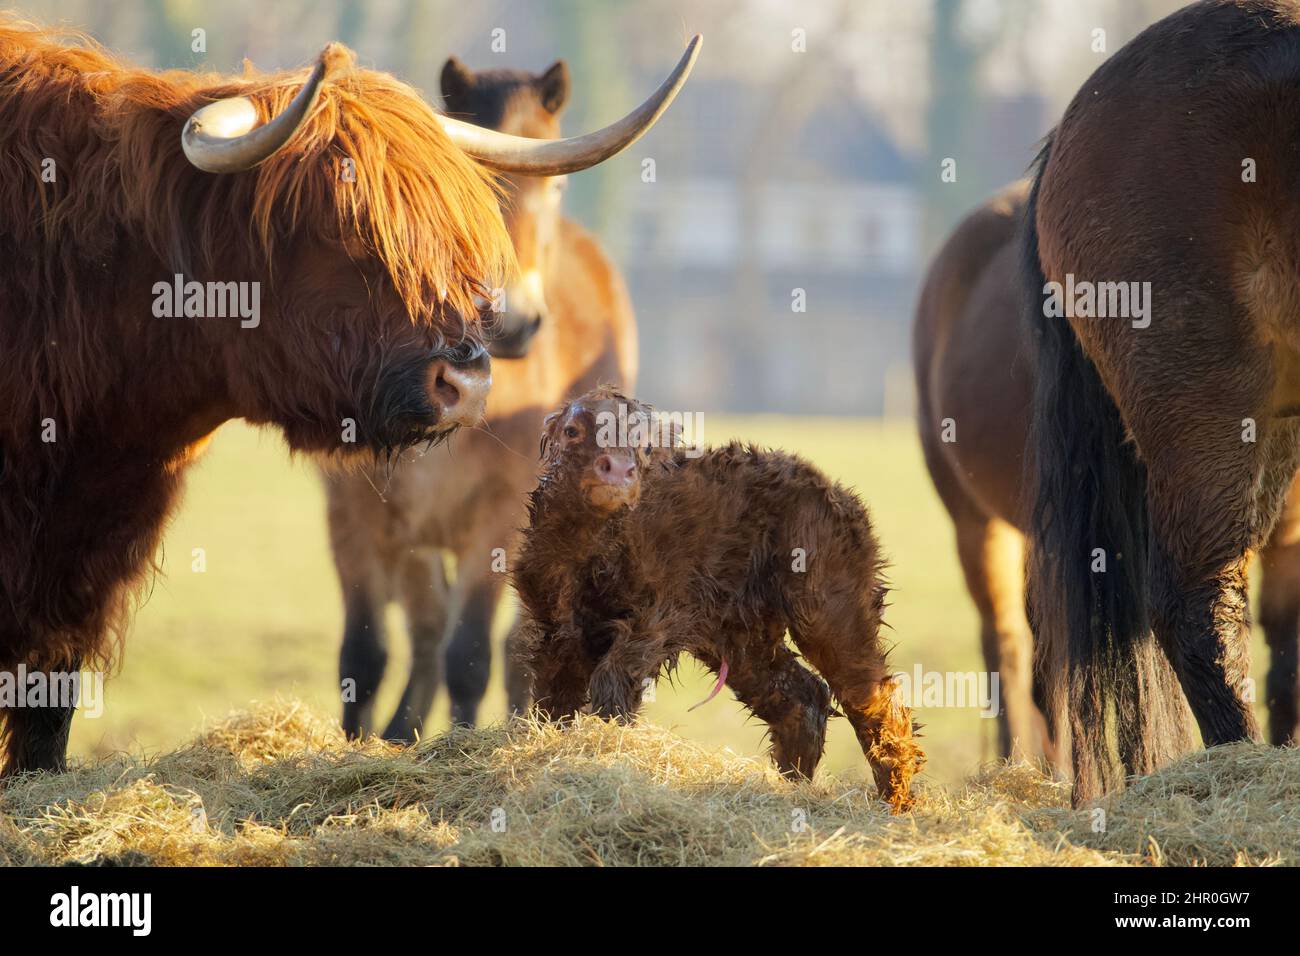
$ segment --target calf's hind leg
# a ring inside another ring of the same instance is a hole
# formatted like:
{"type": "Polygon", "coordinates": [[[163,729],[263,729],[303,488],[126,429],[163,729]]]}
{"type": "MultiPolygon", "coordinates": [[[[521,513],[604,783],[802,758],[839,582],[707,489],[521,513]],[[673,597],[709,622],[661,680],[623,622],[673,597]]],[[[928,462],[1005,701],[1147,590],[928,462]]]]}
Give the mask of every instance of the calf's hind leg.
{"type": "Polygon", "coordinates": [[[861,748],[872,769],[879,794],[897,813],[912,807],[910,791],[911,780],[925,763],[925,754],[914,739],[915,729],[909,709],[898,699],[878,635],[879,611],[872,607],[856,608],[846,602],[835,608],[825,609],[814,615],[793,634],[796,645],[825,678],[855,732],[861,748]]]}

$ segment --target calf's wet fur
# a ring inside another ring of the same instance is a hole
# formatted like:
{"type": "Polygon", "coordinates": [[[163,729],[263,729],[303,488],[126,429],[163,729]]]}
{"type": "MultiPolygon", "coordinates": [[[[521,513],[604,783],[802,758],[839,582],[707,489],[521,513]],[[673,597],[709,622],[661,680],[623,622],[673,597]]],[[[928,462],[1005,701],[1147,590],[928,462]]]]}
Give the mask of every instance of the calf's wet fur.
{"type": "Polygon", "coordinates": [[[898,698],[879,633],[884,603],[883,560],[865,508],[856,495],[795,455],[732,444],[693,455],[651,426],[653,408],[603,386],[563,406],[546,419],[541,443],[543,473],[529,503],[530,523],[512,576],[522,606],[521,649],[539,711],[553,719],[567,719],[586,708],[607,718],[630,719],[639,708],[643,688],[685,651],[719,674],[741,702],[769,726],[773,761],[786,776],[811,777],[824,749],[826,723],[835,699],[854,729],[881,795],[896,812],[911,807],[910,782],[925,762],[910,713],[898,698]],[[623,446],[612,442],[619,420],[629,422],[623,446]],[[788,630],[799,655],[785,642],[788,630]]]}

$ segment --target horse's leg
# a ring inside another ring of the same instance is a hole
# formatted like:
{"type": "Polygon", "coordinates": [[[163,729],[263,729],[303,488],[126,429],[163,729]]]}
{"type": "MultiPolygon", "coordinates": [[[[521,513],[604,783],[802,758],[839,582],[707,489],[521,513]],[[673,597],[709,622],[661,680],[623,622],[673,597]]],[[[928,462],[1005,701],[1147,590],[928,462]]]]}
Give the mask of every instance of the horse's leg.
{"type": "Polygon", "coordinates": [[[345,617],[344,632],[339,661],[339,673],[343,704],[342,729],[349,738],[358,738],[369,732],[373,725],[374,699],[381,683],[387,662],[387,637],[384,619],[385,600],[377,589],[360,585],[344,591],[345,617]]]}
{"type": "MultiPolygon", "coordinates": [[[[51,702],[44,706],[4,708],[1,728],[5,748],[5,758],[2,775],[33,771],[63,772],[66,768],[66,754],[72,719],[76,708],[76,701],[51,702]]],[[[76,662],[63,668],[68,672],[77,671],[80,665],[76,662]]]]}
{"type": "Polygon", "coordinates": [[[1260,736],[1245,690],[1249,667],[1246,565],[1248,552],[1270,532],[1296,468],[1298,446],[1294,425],[1264,423],[1258,442],[1241,441],[1240,425],[1235,417],[1181,422],[1182,441],[1163,445],[1147,442],[1144,447],[1156,449],[1148,458],[1148,498],[1152,523],[1151,592],[1155,630],[1172,662],[1207,746],[1260,736]],[[1213,461],[1213,472],[1196,481],[1187,476],[1204,474],[1204,462],[1213,461]]]}
{"type": "Polygon", "coordinates": [[[999,519],[956,518],[959,556],[969,591],[981,617],[981,643],[988,672],[998,674],[1001,697],[998,717],[999,755],[1027,757],[1037,753],[1040,740],[1045,743],[1045,727],[1032,698],[1032,640],[1024,609],[1024,538],[1018,531],[999,519]]]}
{"type": "Polygon", "coordinates": [[[505,574],[489,572],[474,576],[472,569],[458,570],[458,589],[462,598],[458,605],[458,616],[446,653],[446,681],[451,701],[451,718],[454,723],[472,726],[476,723],[479,707],[488,687],[492,658],[491,627],[494,613],[505,582],[505,574]],[[469,580],[462,580],[466,572],[471,576],[469,580]]]}
{"type": "Polygon", "coordinates": [[[442,679],[441,668],[442,646],[447,627],[450,594],[441,552],[429,548],[406,558],[401,581],[402,597],[411,649],[411,660],[408,681],[396,710],[383,735],[385,739],[402,742],[414,741],[421,735],[442,679]]]}
{"type": "Polygon", "coordinates": [[[1271,655],[1266,684],[1266,698],[1270,742],[1277,747],[1300,741],[1300,674],[1298,670],[1298,653],[1300,642],[1300,501],[1294,487],[1285,508],[1266,545],[1260,550],[1261,580],[1259,617],[1271,655]]]}
{"type": "Polygon", "coordinates": [[[342,699],[342,729],[350,739],[367,734],[373,725],[374,698],[382,680],[388,657],[384,614],[392,589],[392,547],[383,534],[388,521],[387,505],[378,499],[369,485],[353,478],[330,474],[324,481],[331,548],[344,605],[344,631],[339,657],[340,692],[342,699]]]}

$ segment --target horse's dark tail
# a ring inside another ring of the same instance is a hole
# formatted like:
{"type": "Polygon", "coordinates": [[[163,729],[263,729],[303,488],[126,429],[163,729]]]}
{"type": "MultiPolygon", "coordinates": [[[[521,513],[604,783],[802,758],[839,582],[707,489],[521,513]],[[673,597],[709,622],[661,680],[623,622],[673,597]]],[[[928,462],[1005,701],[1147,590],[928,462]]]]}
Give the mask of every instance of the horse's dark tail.
{"type": "Polygon", "coordinates": [[[1035,368],[1035,388],[1024,481],[1032,503],[1029,531],[1027,602],[1036,645],[1036,677],[1056,745],[1072,754],[1076,804],[1118,786],[1123,779],[1110,750],[1114,738],[1128,772],[1146,772],[1186,746],[1190,716],[1169,663],[1152,638],[1147,613],[1148,523],[1145,468],[1126,436],[1120,413],[1064,316],[1050,315],[1045,307],[1046,280],[1039,257],[1036,217],[1040,182],[1053,146],[1049,135],[1038,158],[1021,233],[1021,280],[1026,331],[1035,368]]]}

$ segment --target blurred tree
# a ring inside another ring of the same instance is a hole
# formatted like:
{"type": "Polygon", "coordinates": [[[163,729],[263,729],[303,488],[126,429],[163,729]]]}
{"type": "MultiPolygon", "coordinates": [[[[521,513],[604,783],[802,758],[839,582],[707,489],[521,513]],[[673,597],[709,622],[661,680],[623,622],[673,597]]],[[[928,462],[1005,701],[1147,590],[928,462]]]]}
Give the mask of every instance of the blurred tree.
{"type": "Polygon", "coordinates": [[[366,4],[361,0],[345,0],[340,4],[337,28],[337,40],[355,50],[361,46],[360,42],[365,26],[367,14],[366,4]]]}
{"type": "Polygon", "coordinates": [[[968,0],[934,0],[932,26],[929,39],[929,71],[930,89],[925,123],[927,155],[919,167],[920,187],[925,205],[923,227],[923,249],[934,249],[952,226],[992,188],[979,174],[973,163],[963,163],[963,147],[982,132],[974,127],[983,111],[984,99],[979,73],[981,61],[995,45],[994,39],[973,37],[963,26],[968,0]],[[956,182],[946,182],[941,178],[942,164],[948,158],[956,162],[956,182]]]}
{"type": "MultiPolygon", "coordinates": [[[[437,19],[428,0],[409,0],[399,19],[393,68],[408,81],[424,91],[430,102],[436,103],[435,95],[438,91],[438,71],[445,59],[429,51],[429,39],[437,35],[436,29],[437,19]]],[[[448,50],[446,56],[455,51],[448,50]]]]}
{"type": "MultiPolygon", "coordinates": [[[[551,50],[565,50],[575,88],[564,122],[566,132],[594,129],[626,112],[631,95],[627,75],[627,62],[618,44],[610,44],[610,37],[616,35],[615,22],[628,6],[627,0],[559,0],[552,5],[550,21],[551,50]]],[[[601,165],[570,179],[565,201],[567,213],[599,233],[608,232],[611,226],[623,213],[621,200],[626,191],[620,188],[616,176],[629,174],[626,164],[615,161],[601,165]]],[[[537,64],[539,70],[548,64],[537,64]]]]}
{"type": "MultiPolygon", "coordinates": [[[[777,161],[801,141],[799,131],[824,97],[836,74],[816,52],[791,53],[789,67],[780,73],[765,98],[758,122],[749,136],[738,188],[738,234],[739,250],[733,297],[735,321],[742,328],[729,337],[730,347],[727,352],[732,372],[724,390],[733,407],[747,408],[760,406],[767,386],[763,376],[754,373],[762,368],[771,346],[759,332],[771,316],[762,259],[763,223],[766,187],[777,161]]],[[[826,35],[833,36],[848,31],[855,7],[853,0],[840,0],[826,35]]]]}
{"type": "Polygon", "coordinates": [[[204,59],[206,55],[193,53],[191,33],[198,25],[195,7],[191,0],[147,0],[147,13],[145,19],[149,27],[148,43],[151,48],[155,65],[161,68],[192,68],[204,59]]]}

